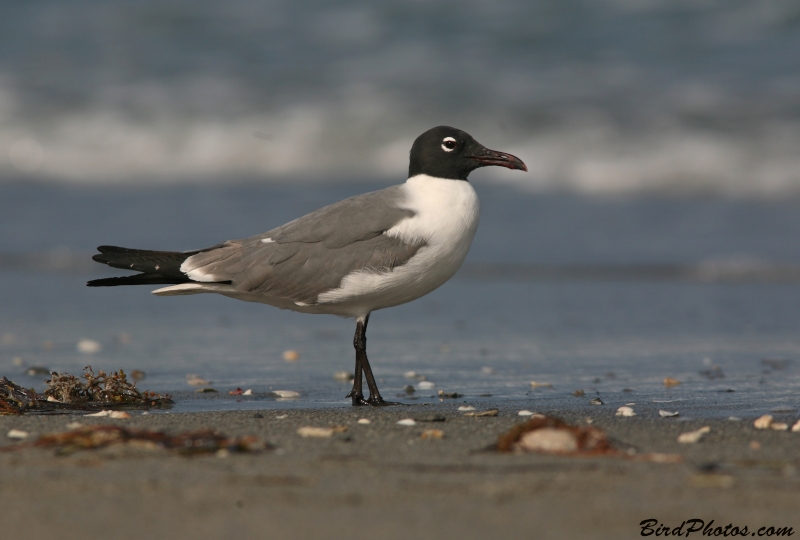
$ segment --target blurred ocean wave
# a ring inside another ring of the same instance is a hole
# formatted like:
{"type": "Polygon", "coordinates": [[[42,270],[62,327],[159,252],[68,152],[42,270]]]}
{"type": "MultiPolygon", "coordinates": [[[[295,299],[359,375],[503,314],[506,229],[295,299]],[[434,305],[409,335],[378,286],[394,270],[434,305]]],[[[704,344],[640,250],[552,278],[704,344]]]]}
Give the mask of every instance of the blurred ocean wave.
{"type": "Polygon", "coordinates": [[[529,164],[531,175],[507,175],[486,169],[481,176],[541,191],[712,193],[777,197],[800,191],[800,7],[796,0],[753,2],[723,0],[698,2],[619,0],[564,2],[500,1],[337,2],[335,6],[314,0],[229,2],[53,0],[33,3],[5,2],[0,23],[0,181],[34,178],[86,184],[209,181],[258,176],[267,181],[403,178],[410,144],[425,128],[443,123],[465,128],[487,145],[517,154],[529,164]]]}

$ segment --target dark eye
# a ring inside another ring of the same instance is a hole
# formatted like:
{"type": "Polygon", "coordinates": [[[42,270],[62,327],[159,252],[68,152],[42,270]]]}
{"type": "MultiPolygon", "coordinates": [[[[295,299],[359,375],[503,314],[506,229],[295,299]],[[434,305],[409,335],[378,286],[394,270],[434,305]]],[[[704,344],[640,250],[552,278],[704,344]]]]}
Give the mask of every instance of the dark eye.
{"type": "Polygon", "coordinates": [[[456,148],[457,144],[456,140],[452,137],[447,137],[443,139],[441,147],[446,152],[451,152],[456,148]]]}

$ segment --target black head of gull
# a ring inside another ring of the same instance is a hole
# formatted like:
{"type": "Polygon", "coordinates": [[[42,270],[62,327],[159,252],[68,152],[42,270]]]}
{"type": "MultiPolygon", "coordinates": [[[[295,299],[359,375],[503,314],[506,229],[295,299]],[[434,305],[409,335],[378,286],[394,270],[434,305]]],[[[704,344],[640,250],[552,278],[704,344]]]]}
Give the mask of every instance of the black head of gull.
{"type": "Polygon", "coordinates": [[[447,126],[438,126],[427,131],[418,137],[413,143],[410,154],[409,177],[425,174],[432,177],[457,180],[465,180],[472,171],[478,168],[488,166],[498,166],[527,171],[527,167],[519,158],[507,153],[488,149],[478,142],[469,134],[461,130],[447,126]]]}
{"type": "Polygon", "coordinates": [[[425,132],[414,141],[410,155],[409,178],[405,183],[352,197],[325,207],[261,234],[191,251],[153,251],[100,245],[94,261],[139,274],[93,280],[86,284],[92,287],[131,285],[169,285],[153,291],[158,297],[210,293],[306,313],[329,314],[356,318],[354,342],[356,357],[353,387],[349,395],[353,405],[387,405],[379,393],[366,353],[366,331],[371,312],[409,302],[434,290],[453,276],[467,255],[479,221],[479,204],[474,188],[466,180],[471,171],[488,165],[527,171],[525,164],[514,155],[487,149],[465,131],[441,125],[425,132]],[[368,399],[362,394],[362,373],[371,392],[368,399]]]}

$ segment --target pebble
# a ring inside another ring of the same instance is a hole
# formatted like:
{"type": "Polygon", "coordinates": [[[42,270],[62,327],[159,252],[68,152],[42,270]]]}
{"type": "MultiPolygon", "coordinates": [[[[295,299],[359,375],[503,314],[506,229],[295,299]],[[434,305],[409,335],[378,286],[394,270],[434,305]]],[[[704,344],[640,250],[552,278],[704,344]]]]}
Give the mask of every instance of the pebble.
{"type": "Polygon", "coordinates": [[[438,393],[438,397],[444,399],[456,399],[464,396],[461,394],[457,392],[452,392],[450,393],[442,391],[444,390],[439,390],[438,393]]]}
{"type": "Polygon", "coordinates": [[[280,398],[296,398],[301,396],[298,392],[289,390],[277,390],[270,392],[274,395],[280,398]]]}
{"type": "Polygon", "coordinates": [[[412,426],[416,425],[416,421],[414,419],[410,418],[406,418],[401,420],[397,422],[398,425],[405,426],[412,426]]]}
{"type": "Polygon", "coordinates": [[[788,423],[776,422],[775,422],[770,425],[770,429],[778,431],[785,431],[789,429],[789,427],[788,423]]]}
{"type": "Polygon", "coordinates": [[[800,420],[799,420],[792,426],[791,431],[794,432],[800,432],[800,420]]]}
{"type": "Polygon", "coordinates": [[[634,410],[628,406],[623,406],[618,408],[615,414],[615,416],[631,417],[636,416],[636,414],[634,410]]]}
{"type": "Polygon", "coordinates": [[[522,410],[517,413],[519,417],[520,416],[521,416],[525,417],[534,415],[535,413],[531,411],[527,410],[522,410]]]}
{"type": "Polygon", "coordinates": [[[666,377],[663,381],[663,385],[666,387],[671,387],[676,386],[681,384],[681,381],[678,380],[670,377],[666,377]]]}
{"type": "Polygon", "coordinates": [[[338,371],[334,373],[333,378],[338,381],[347,382],[354,380],[354,376],[351,372],[345,371],[338,371]]]}
{"type": "Polygon", "coordinates": [[[429,381],[420,381],[422,382],[418,383],[418,388],[421,390],[427,390],[434,389],[436,385],[433,382],[429,381]]]}
{"type": "Polygon", "coordinates": [[[494,417],[499,415],[499,409],[490,409],[483,411],[471,411],[464,414],[464,416],[469,417],[494,417]]]}
{"type": "Polygon", "coordinates": [[[405,393],[410,395],[415,393],[415,390],[413,386],[411,385],[405,385],[403,389],[405,393]]]}
{"type": "Polygon", "coordinates": [[[425,429],[421,434],[420,439],[442,439],[444,435],[443,431],[439,429],[425,429]]]}
{"type": "Polygon", "coordinates": [[[698,442],[703,436],[711,431],[711,429],[709,426],[705,426],[695,431],[682,433],[678,436],[677,441],[684,444],[693,444],[698,442]]]}
{"type": "Polygon", "coordinates": [[[410,379],[415,379],[420,378],[420,376],[417,372],[413,371],[408,371],[404,373],[404,377],[410,379]]]}
{"type": "Polygon", "coordinates": [[[346,431],[346,426],[320,427],[305,426],[297,429],[298,434],[303,437],[326,438],[333,437],[334,433],[346,431]]]}
{"type": "Polygon", "coordinates": [[[363,425],[367,425],[371,423],[371,422],[369,419],[365,418],[361,418],[356,422],[359,424],[363,425]]]}
{"type": "Polygon", "coordinates": [[[576,397],[582,397],[585,395],[585,391],[582,389],[578,389],[573,392],[572,395],[576,397]]]}
{"type": "Polygon", "coordinates": [[[197,393],[217,393],[219,392],[215,389],[210,387],[205,387],[207,388],[201,388],[194,391],[197,393]]]}
{"type": "Polygon", "coordinates": [[[531,381],[529,385],[533,388],[538,388],[545,387],[552,388],[552,384],[548,383],[544,383],[535,381],[531,381]]]}
{"type": "Polygon", "coordinates": [[[438,414],[420,417],[416,417],[413,419],[417,422],[443,422],[447,420],[446,416],[438,414]]]}
{"type": "Polygon", "coordinates": [[[28,437],[29,433],[25,431],[16,429],[12,429],[7,433],[7,437],[13,439],[24,439],[28,437]]]}
{"type": "Polygon", "coordinates": [[[283,352],[282,356],[285,361],[290,362],[294,362],[298,360],[299,359],[299,355],[298,351],[294,350],[287,350],[283,352]]]}
{"type": "Polygon", "coordinates": [[[475,409],[474,407],[470,406],[459,406],[458,409],[458,411],[474,411],[475,409]]]}
{"type": "Polygon", "coordinates": [[[679,412],[678,411],[672,412],[664,410],[659,410],[659,416],[668,418],[669,417],[675,417],[679,416],[679,412]]]}
{"type": "Polygon", "coordinates": [[[773,423],[774,419],[772,415],[763,415],[755,420],[753,425],[757,429],[768,429],[773,423]]]}
{"type": "Polygon", "coordinates": [[[605,403],[598,397],[595,398],[590,401],[591,406],[592,405],[602,405],[605,403]]]}
{"type": "Polygon", "coordinates": [[[98,342],[94,340],[88,339],[82,339],[77,343],[76,348],[78,352],[85,354],[96,354],[102,350],[102,345],[98,342]]]}

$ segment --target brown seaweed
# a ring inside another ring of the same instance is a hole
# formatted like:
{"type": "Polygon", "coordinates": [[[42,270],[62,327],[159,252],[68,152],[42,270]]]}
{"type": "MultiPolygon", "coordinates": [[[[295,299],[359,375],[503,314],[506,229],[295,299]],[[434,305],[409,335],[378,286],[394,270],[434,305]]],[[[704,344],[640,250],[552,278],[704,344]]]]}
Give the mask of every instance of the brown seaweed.
{"type": "Polygon", "coordinates": [[[99,449],[121,445],[143,450],[169,450],[182,455],[190,455],[214,453],[222,451],[232,453],[259,451],[265,449],[266,445],[254,436],[236,437],[228,437],[213,430],[207,429],[170,435],[161,431],[128,428],[112,425],[83,426],[74,430],[42,436],[35,441],[1,448],[4,452],[26,448],[54,448],[59,456],[83,450],[99,449]]]}
{"type": "Polygon", "coordinates": [[[86,366],[82,379],[69,374],[52,372],[50,379],[46,381],[47,387],[42,395],[31,389],[26,389],[14,383],[5,377],[0,380],[0,415],[22,414],[31,412],[36,413],[67,412],[74,410],[88,410],[167,407],[173,404],[170,396],[157,394],[149,391],[138,391],[135,382],[128,381],[127,376],[123,370],[107,374],[102,370],[95,374],[90,366],[86,366]]]}

